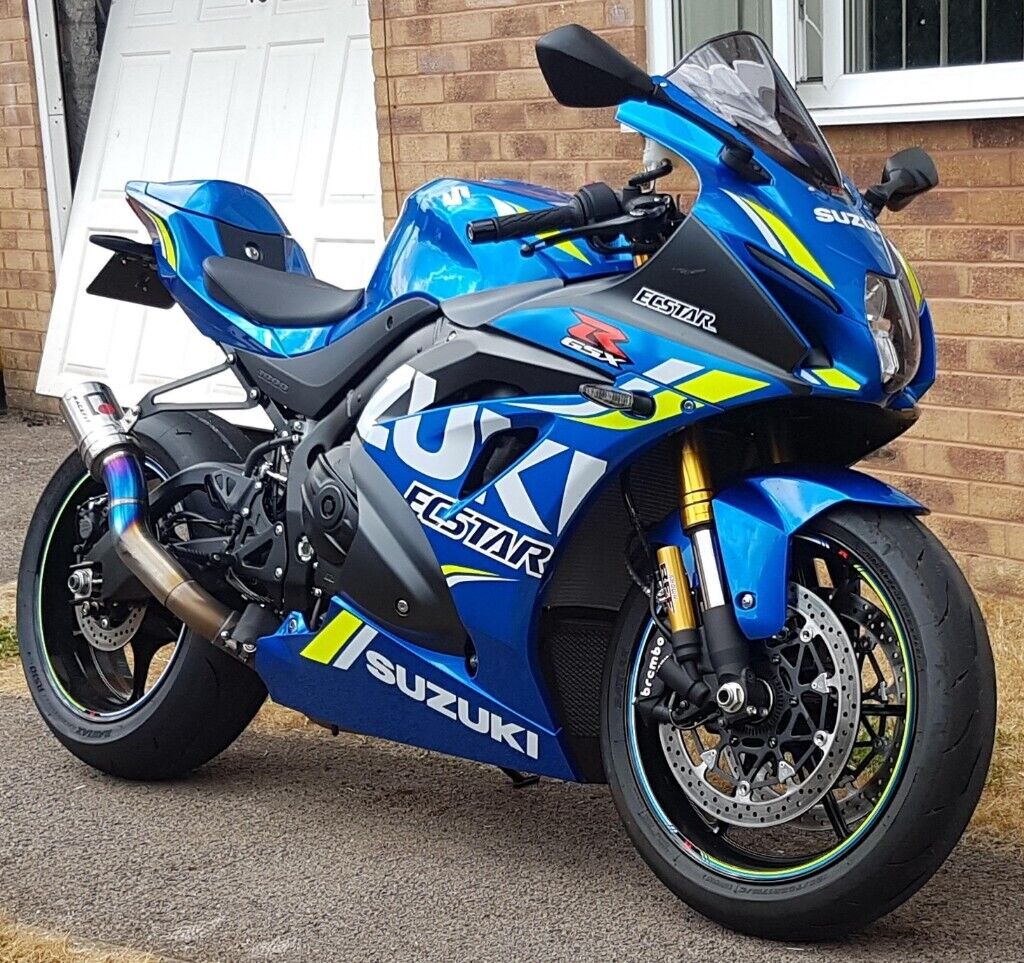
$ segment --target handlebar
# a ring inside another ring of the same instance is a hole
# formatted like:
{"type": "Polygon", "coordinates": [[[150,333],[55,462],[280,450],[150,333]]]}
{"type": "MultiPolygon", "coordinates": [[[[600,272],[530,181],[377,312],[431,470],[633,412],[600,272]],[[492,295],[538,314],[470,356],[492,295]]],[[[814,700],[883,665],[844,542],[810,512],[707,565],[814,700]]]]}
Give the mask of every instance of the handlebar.
{"type": "Polygon", "coordinates": [[[536,238],[521,245],[520,254],[529,256],[546,247],[577,237],[586,237],[591,246],[604,253],[653,253],[679,222],[677,208],[671,195],[642,191],[645,184],[671,170],[671,164],[665,161],[655,170],[635,178],[632,184],[620,192],[603,183],[591,183],[575,193],[567,204],[542,209],[474,220],[467,225],[467,238],[474,244],[530,237],[536,238]],[[626,243],[613,246],[612,242],[623,237],[626,243]]]}
{"type": "Polygon", "coordinates": [[[604,183],[594,183],[585,186],[575,193],[568,204],[532,211],[476,220],[467,225],[467,235],[471,243],[493,242],[564,230],[572,230],[619,216],[623,213],[623,203],[621,195],[604,183]]]}
{"type": "Polygon", "coordinates": [[[467,228],[467,236],[471,243],[485,243],[525,237],[551,231],[563,230],[583,226],[586,222],[586,217],[578,200],[575,197],[571,203],[537,211],[517,213],[472,221],[467,228]]]}

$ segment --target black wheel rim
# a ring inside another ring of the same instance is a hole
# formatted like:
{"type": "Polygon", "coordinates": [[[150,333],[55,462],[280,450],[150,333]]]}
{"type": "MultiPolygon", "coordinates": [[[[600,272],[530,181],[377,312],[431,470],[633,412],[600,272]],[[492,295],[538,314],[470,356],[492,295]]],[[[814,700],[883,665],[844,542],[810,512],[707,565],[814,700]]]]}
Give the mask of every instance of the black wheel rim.
{"type": "MultiPolygon", "coordinates": [[[[79,545],[78,510],[87,500],[105,497],[104,487],[86,474],[77,481],[59,508],[44,543],[36,586],[35,613],[36,627],[50,683],[55,694],[70,711],[94,721],[115,722],[133,714],[152,698],[167,676],[182,647],[186,628],[154,601],[148,604],[140,623],[122,647],[107,652],[92,645],[85,636],[67,580],[71,564],[78,560],[75,548],[79,545]]],[[[149,459],[145,467],[146,481],[152,486],[168,475],[149,459]]]]}
{"type": "MultiPolygon", "coordinates": [[[[744,828],[713,818],[693,804],[672,775],[659,736],[660,729],[635,710],[632,698],[626,700],[625,716],[628,750],[634,781],[652,816],[671,843],[694,861],[732,879],[763,883],[793,880],[817,873],[846,855],[868,835],[890,803],[905,770],[914,734],[914,663],[906,629],[890,596],[864,560],[834,538],[808,534],[795,540],[792,577],[819,595],[839,616],[856,651],[861,678],[860,718],[851,754],[831,787],[813,808],[798,818],[762,828],[744,828]],[[898,669],[881,658],[883,647],[899,665],[898,669]],[[901,674],[905,681],[902,687],[893,684],[901,674]]],[[[658,631],[652,620],[639,638],[629,678],[629,695],[636,693],[649,637],[658,631]]]]}

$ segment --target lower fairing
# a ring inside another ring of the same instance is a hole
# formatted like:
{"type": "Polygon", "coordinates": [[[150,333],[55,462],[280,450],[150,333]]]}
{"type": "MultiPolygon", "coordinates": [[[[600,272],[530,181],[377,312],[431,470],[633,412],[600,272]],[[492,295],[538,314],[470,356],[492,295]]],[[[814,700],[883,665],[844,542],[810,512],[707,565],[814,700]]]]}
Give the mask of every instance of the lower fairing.
{"type": "Polygon", "coordinates": [[[256,667],[275,702],[295,709],[326,724],[487,763],[568,780],[580,778],[562,745],[562,736],[549,719],[531,719],[518,714],[473,680],[467,658],[447,655],[406,642],[370,623],[352,608],[335,599],[321,632],[310,631],[299,613],[289,618],[277,633],[260,641],[256,667]]]}

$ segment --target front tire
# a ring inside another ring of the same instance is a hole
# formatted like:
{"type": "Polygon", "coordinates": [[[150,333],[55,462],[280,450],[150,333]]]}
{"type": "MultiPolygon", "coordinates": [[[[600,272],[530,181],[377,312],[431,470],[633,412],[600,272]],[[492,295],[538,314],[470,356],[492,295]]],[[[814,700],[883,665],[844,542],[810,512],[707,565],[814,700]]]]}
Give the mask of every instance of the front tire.
{"type": "MultiPolygon", "coordinates": [[[[70,615],[72,603],[66,585],[72,543],[78,539],[73,516],[84,499],[104,495],[102,486],[90,479],[77,452],[66,458],[44,491],[28,529],[19,571],[17,613],[20,654],[31,694],[42,717],[57,739],[82,761],[103,772],[128,779],[153,780],[182,776],[205,763],[229,746],[246,727],[266,698],[266,689],[256,673],[184,627],[165,629],[173,639],[161,649],[162,671],[147,662],[146,677],[155,680],[147,690],[136,693],[122,667],[136,671],[140,653],[135,652],[131,663],[119,653],[130,651],[148,623],[122,650],[96,653],[84,642],[70,615]],[[118,669],[124,677],[124,688],[119,687],[118,669]]],[[[243,432],[212,416],[189,412],[158,414],[137,423],[134,432],[145,454],[147,476],[166,477],[184,467],[204,461],[242,462],[250,446],[243,432]]],[[[156,604],[152,601],[145,617],[149,619],[156,604]]]]}
{"type": "MultiPolygon", "coordinates": [[[[795,568],[825,545],[852,563],[857,585],[877,601],[869,632],[842,614],[854,650],[869,652],[882,636],[890,639],[893,664],[906,663],[883,691],[886,702],[904,703],[902,724],[897,706],[880,703],[877,682],[862,704],[875,716],[893,716],[890,721],[869,723],[869,743],[885,744],[884,733],[898,733],[878,776],[849,778],[866,749],[853,749],[828,796],[795,819],[775,811],[782,824],[736,828],[726,805],[716,820],[700,798],[683,792],[654,728],[632,707],[636,673],[653,629],[646,596],[635,588],[621,613],[605,669],[602,733],[603,758],[614,800],[628,832],[644,859],[668,887],[699,912],[730,928],[761,937],[790,940],[833,939],[855,931],[893,910],[921,887],[946,859],[965,829],[982,791],[993,745],[996,697],[994,669],[986,629],[971,591],[951,556],[917,519],[900,512],[856,506],[839,508],[813,521],[799,536],[814,552],[793,551],[795,568]],[[787,855],[794,836],[810,849],[798,859],[787,855]],[[759,849],[747,840],[767,840],[759,849]]],[[[823,585],[812,590],[826,602],[839,599],[841,589],[823,585]]],[[[805,563],[791,578],[806,585],[815,576],[805,563]]],[[[690,784],[713,793],[714,787],[692,780],[690,784]]],[[[863,720],[854,739],[863,740],[863,720]]],[[[774,802],[767,789],[759,799],[774,802]]]]}

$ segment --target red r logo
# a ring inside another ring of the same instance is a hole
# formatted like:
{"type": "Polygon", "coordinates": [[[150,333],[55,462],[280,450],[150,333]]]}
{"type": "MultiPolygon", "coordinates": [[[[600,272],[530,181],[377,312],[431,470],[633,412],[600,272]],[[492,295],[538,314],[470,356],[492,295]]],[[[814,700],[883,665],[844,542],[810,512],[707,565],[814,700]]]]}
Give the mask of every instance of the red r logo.
{"type": "Polygon", "coordinates": [[[617,367],[623,364],[629,364],[631,359],[618,345],[628,341],[628,337],[618,328],[611,324],[578,312],[574,312],[579,320],[567,330],[568,339],[573,341],[579,346],[589,346],[593,350],[584,352],[617,367]]]}

